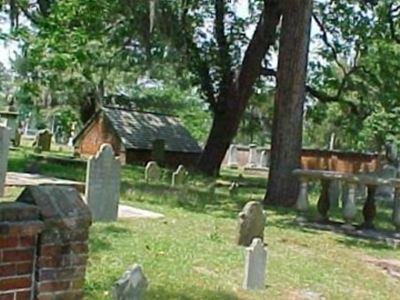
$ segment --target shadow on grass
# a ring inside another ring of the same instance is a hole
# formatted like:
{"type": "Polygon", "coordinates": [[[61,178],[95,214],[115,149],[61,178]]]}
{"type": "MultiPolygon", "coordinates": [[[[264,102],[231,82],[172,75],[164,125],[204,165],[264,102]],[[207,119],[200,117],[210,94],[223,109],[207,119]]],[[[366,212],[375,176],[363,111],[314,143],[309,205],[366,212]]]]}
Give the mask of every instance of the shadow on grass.
{"type": "Polygon", "coordinates": [[[169,299],[180,300],[191,300],[195,299],[214,300],[237,300],[239,299],[235,294],[222,291],[208,290],[192,287],[192,291],[183,292],[177,291],[172,291],[163,287],[157,286],[154,287],[150,285],[149,289],[146,292],[144,299],[149,300],[158,300],[156,299],[163,300],[169,299]],[[191,294],[197,295],[195,297],[189,295],[191,294]]]}

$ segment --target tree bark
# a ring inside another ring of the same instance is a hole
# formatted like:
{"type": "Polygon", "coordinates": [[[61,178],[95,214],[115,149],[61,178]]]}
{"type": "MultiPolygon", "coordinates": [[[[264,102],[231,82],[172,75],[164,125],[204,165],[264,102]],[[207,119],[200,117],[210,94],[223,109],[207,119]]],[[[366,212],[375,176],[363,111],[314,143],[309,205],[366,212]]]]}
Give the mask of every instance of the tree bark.
{"type": "Polygon", "coordinates": [[[257,26],[254,34],[245,53],[240,69],[232,79],[227,89],[220,87],[220,93],[214,111],[214,115],[212,127],[205,147],[197,165],[197,170],[206,175],[214,176],[218,174],[226,152],[238,130],[239,124],[252,91],[253,85],[261,73],[261,64],[270,46],[273,45],[276,39],[276,32],[280,19],[281,14],[279,1],[275,0],[265,0],[264,12],[257,26]]]}
{"type": "Polygon", "coordinates": [[[280,41],[277,81],[277,91],[275,97],[274,113],[271,146],[271,162],[267,192],[263,203],[290,207],[295,204],[298,192],[299,182],[292,174],[293,169],[300,168],[302,141],[303,109],[305,97],[305,87],[312,10],[312,0],[283,0],[283,12],[282,29],[280,41]]]}

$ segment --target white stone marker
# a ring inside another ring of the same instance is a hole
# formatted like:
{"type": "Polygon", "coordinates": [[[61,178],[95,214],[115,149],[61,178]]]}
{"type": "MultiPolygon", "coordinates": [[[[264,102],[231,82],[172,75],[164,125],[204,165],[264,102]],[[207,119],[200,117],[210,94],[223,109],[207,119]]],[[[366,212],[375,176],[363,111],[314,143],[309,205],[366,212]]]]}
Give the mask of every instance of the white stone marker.
{"type": "Polygon", "coordinates": [[[10,136],[11,132],[10,131],[7,127],[1,126],[0,127],[0,197],[4,197],[5,186],[5,182],[6,178],[8,161],[8,157],[10,141],[10,136]]]}
{"type": "Polygon", "coordinates": [[[186,179],[187,175],[187,171],[186,171],[184,166],[183,165],[179,165],[177,169],[173,174],[172,177],[172,181],[171,186],[174,187],[179,185],[183,185],[186,179]]]}
{"type": "Polygon", "coordinates": [[[247,290],[252,289],[265,289],[265,276],[266,270],[267,252],[262,240],[258,238],[254,238],[250,246],[251,247],[246,248],[245,269],[244,279],[243,284],[243,288],[247,290]]]}
{"type": "Polygon", "coordinates": [[[230,145],[228,152],[228,167],[232,168],[236,168],[238,167],[237,154],[237,149],[236,145],[232,145],[234,144],[230,145]]]}
{"type": "Polygon", "coordinates": [[[264,150],[261,153],[260,158],[259,167],[264,168],[268,167],[268,152],[264,150]]]}
{"type": "Polygon", "coordinates": [[[145,170],[145,181],[148,182],[160,181],[161,175],[161,170],[157,163],[155,161],[151,161],[147,163],[145,170]]]}
{"type": "Polygon", "coordinates": [[[257,146],[258,145],[253,144],[249,145],[249,154],[247,167],[256,167],[257,165],[257,146]]]}
{"type": "Polygon", "coordinates": [[[107,222],[117,220],[118,214],[118,205],[120,194],[120,162],[115,157],[111,145],[107,144],[103,144],[97,154],[89,159],[87,167],[86,182],[86,202],[90,209],[92,214],[93,221],[102,221],[107,222]]]}

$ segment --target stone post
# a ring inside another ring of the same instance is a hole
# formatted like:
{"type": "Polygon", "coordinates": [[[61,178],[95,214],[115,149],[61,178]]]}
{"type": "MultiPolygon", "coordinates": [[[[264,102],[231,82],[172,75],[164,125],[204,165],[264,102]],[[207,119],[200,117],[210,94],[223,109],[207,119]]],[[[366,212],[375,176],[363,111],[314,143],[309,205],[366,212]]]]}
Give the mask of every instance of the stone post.
{"type": "Polygon", "coordinates": [[[227,162],[228,167],[232,168],[236,168],[238,167],[237,156],[237,146],[232,144],[229,148],[228,151],[228,164],[227,162]]]}
{"type": "Polygon", "coordinates": [[[267,258],[267,252],[261,239],[255,238],[251,243],[250,247],[246,248],[245,269],[243,285],[243,288],[247,290],[250,289],[265,289],[265,278],[267,258]]]}
{"type": "MultiPolygon", "coordinates": [[[[308,179],[304,177],[300,177],[299,179],[300,185],[299,193],[296,204],[296,209],[299,213],[301,215],[305,214],[308,210],[309,209],[308,194],[308,179]]],[[[304,215],[302,218],[300,215],[300,219],[304,219],[304,215]]]]}
{"type": "Polygon", "coordinates": [[[355,217],[357,212],[357,209],[355,203],[355,194],[356,184],[352,183],[348,183],[347,194],[347,195],[344,199],[343,207],[342,211],[343,217],[346,223],[347,227],[351,228],[353,227],[351,224],[355,217]]]}
{"type": "Polygon", "coordinates": [[[258,166],[257,165],[257,145],[253,144],[249,145],[249,154],[247,167],[251,167],[250,168],[258,166]]]}
{"type": "Polygon", "coordinates": [[[0,127],[0,197],[4,197],[5,187],[5,182],[6,178],[8,161],[8,157],[10,142],[10,131],[7,127],[1,126],[0,127]]]}
{"type": "Polygon", "coordinates": [[[268,152],[265,150],[264,149],[261,153],[260,158],[260,165],[258,165],[262,168],[267,168],[268,166],[268,152]]]}

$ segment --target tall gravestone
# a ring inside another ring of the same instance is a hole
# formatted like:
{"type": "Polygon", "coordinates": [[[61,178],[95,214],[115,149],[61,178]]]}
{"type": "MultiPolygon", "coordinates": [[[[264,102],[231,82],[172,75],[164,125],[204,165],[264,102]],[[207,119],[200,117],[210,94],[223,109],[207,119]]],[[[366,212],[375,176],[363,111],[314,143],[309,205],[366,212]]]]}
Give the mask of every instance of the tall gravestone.
{"type": "Polygon", "coordinates": [[[8,157],[10,142],[10,131],[7,127],[1,126],[0,127],[0,197],[4,197],[5,186],[5,182],[6,178],[8,161],[8,157]]]}
{"type": "Polygon", "coordinates": [[[103,144],[97,154],[89,159],[87,167],[86,182],[86,201],[92,213],[93,221],[100,221],[107,222],[116,220],[118,216],[118,205],[120,194],[120,162],[115,157],[111,145],[107,144],[103,144]]]}
{"type": "Polygon", "coordinates": [[[260,155],[259,166],[259,167],[264,168],[268,167],[268,152],[265,150],[263,150],[260,155]]]}
{"type": "Polygon", "coordinates": [[[172,181],[171,186],[173,187],[177,186],[182,185],[185,183],[187,176],[187,172],[183,165],[179,165],[177,169],[173,174],[172,177],[172,181]]]}
{"type": "Polygon", "coordinates": [[[263,240],[264,236],[264,230],[266,218],[261,202],[257,201],[250,201],[244,206],[243,210],[239,213],[238,218],[239,218],[238,225],[238,231],[237,244],[244,246],[249,246],[254,238],[259,238],[263,240]]]}
{"type": "Polygon", "coordinates": [[[238,167],[237,152],[237,146],[232,144],[229,148],[228,151],[228,167],[232,168],[236,168],[238,167]]]}
{"type": "Polygon", "coordinates": [[[160,181],[161,177],[161,170],[157,163],[155,161],[151,161],[147,163],[145,170],[145,180],[147,183],[150,182],[156,182],[160,181]]]}
{"type": "Polygon", "coordinates": [[[252,144],[250,145],[249,146],[249,154],[247,167],[248,167],[252,168],[257,166],[257,145],[253,144],[252,144]]]}
{"type": "Polygon", "coordinates": [[[246,248],[245,269],[244,279],[243,284],[243,288],[247,290],[250,289],[265,289],[265,279],[267,256],[267,252],[261,239],[255,238],[251,243],[250,247],[246,248]]]}
{"type": "Polygon", "coordinates": [[[153,141],[152,148],[153,146],[152,153],[152,160],[158,163],[159,165],[163,166],[165,162],[165,140],[161,139],[157,139],[153,141]]]}

